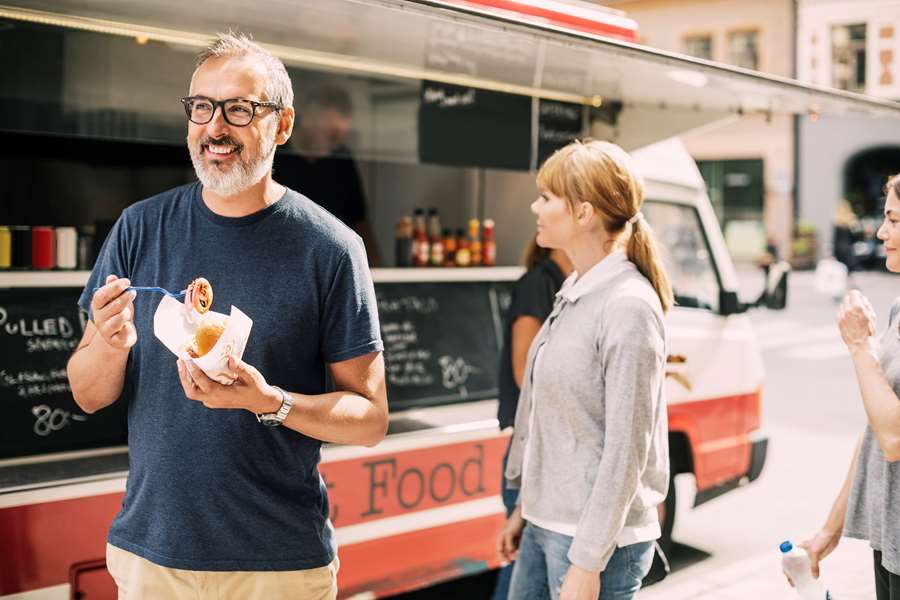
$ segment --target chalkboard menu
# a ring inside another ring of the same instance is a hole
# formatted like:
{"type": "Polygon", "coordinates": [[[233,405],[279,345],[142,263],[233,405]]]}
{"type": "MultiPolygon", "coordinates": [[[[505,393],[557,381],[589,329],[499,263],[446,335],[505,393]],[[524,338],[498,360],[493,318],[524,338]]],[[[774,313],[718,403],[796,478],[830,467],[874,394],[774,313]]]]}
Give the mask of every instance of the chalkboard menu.
{"type": "Polygon", "coordinates": [[[539,167],[554,151],[566,145],[573,140],[583,137],[584,131],[583,106],[576,104],[541,99],[539,103],[537,162],[535,166],[539,167]]]}
{"type": "Polygon", "coordinates": [[[584,137],[583,105],[542,99],[537,104],[537,142],[535,162],[531,162],[532,134],[532,98],[427,81],[422,84],[419,118],[419,155],[422,162],[452,165],[523,170],[539,166],[555,151],[573,140],[584,137]]]}
{"type": "Polygon", "coordinates": [[[426,283],[380,283],[375,286],[384,343],[389,402],[392,410],[461,401],[495,398],[498,391],[497,374],[500,346],[502,342],[502,321],[509,304],[512,283],[456,282],[430,282],[426,283]]]}
{"type": "Polygon", "coordinates": [[[0,289],[0,433],[0,458],[28,455],[122,444],[126,442],[125,403],[121,402],[91,415],[84,414],[76,405],[71,395],[66,372],[66,362],[82,337],[83,325],[76,302],[81,290],[72,288],[46,288],[34,289],[0,289]]]}
{"type": "Polygon", "coordinates": [[[448,165],[527,170],[530,165],[532,99],[528,97],[423,80],[421,88],[418,129],[419,158],[423,162],[448,165]]]}
{"type": "MultiPolygon", "coordinates": [[[[375,285],[384,343],[389,401],[392,410],[496,397],[499,352],[502,341],[502,322],[509,305],[512,282],[406,282],[375,285]]],[[[91,415],[84,414],[73,401],[65,367],[83,332],[83,321],[76,304],[80,288],[0,289],[0,459],[126,444],[126,402],[121,401],[91,415]]]]}
{"type": "MultiPolygon", "coordinates": [[[[532,97],[424,80],[421,84],[418,131],[418,151],[421,162],[447,165],[524,170],[530,169],[532,140],[532,97]]],[[[425,67],[434,71],[491,80],[502,79],[529,86],[533,81],[538,49],[530,37],[511,31],[497,32],[462,26],[449,21],[430,24],[426,37],[427,47],[424,57],[425,67]]]]}

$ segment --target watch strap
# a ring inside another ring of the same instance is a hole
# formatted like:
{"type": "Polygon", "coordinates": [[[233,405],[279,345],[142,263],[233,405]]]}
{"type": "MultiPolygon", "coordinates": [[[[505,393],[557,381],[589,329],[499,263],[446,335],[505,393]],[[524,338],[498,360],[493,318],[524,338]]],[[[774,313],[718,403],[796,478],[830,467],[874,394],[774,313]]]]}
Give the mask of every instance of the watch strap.
{"type": "Polygon", "coordinates": [[[284,390],[276,386],[270,386],[280,392],[282,399],[282,403],[277,412],[257,414],[257,420],[266,425],[277,426],[282,424],[290,411],[293,404],[293,398],[284,390]]]}

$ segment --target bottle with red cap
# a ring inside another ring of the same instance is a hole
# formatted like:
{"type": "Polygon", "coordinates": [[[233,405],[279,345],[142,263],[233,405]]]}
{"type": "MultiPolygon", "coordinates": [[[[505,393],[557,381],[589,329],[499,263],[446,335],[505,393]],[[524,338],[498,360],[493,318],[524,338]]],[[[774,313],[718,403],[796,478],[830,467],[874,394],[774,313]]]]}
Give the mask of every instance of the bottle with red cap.
{"type": "Polygon", "coordinates": [[[495,224],[492,219],[485,219],[483,223],[482,242],[482,264],[485,266],[496,266],[496,242],[494,238],[494,230],[495,224]]]}
{"type": "Polygon", "coordinates": [[[442,236],[439,212],[433,208],[429,210],[428,223],[429,261],[429,266],[443,266],[445,249],[442,236]]]}
{"type": "Polygon", "coordinates": [[[32,269],[47,270],[52,269],[55,265],[55,250],[54,235],[52,227],[38,226],[32,228],[31,232],[32,252],[32,269]]]}
{"type": "Polygon", "coordinates": [[[444,260],[442,266],[447,267],[455,266],[456,262],[457,240],[451,229],[445,228],[443,231],[443,252],[444,260]]]}
{"type": "Polygon", "coordinates": [[[426,223],[424,211],[420,208],[415,208],[413,219],[414,224],[413,245],[413,265],[417,267],[423,267],[428,265],[429,259],[429,245],[426,228],[426,223]]]}

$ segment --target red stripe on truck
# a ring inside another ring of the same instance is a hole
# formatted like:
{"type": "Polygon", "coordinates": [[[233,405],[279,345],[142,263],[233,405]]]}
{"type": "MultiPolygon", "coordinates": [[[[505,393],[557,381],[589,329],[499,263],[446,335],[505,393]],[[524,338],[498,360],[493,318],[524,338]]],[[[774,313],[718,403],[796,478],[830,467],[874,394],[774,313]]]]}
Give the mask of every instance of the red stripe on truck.
{"type": "Polygon", "coordinates": [[[443,0],[448,3],[462,5],[475,5],[497,10],[515,13],[522,16],[535,18],[539,20],[588,33],[617,38],[627,41],[636,42],[638,38],[637,29],[615,24],[604,20],[602,12],[598,12],[597,18],[588,18],[553,9],[546,6],[539,6],[514,0],[443,0]]]}
{"type": "Polygon", "coordinates": [[[760,425],[761,389],[751,393],[672,404],[668,406],[669,431],[684,433],[688,439],[693,461],[697,490],[701,491],[745,475],[750,466],[751,443],[750,436],[760,425]]]}

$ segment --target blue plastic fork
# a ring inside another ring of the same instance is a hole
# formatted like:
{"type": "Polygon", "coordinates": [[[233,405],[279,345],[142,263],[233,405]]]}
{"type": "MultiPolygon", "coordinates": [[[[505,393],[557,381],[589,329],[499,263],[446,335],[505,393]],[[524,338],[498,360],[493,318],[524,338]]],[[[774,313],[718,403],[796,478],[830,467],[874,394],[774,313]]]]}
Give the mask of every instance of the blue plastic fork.
{"type": "MultiPolygon", "coordinates": [[[[148,291],[161,293],[180,301],[184,300],[187,290],[183,290],[179,292],[172,292],[160,287],[144,286],[131,286],[125,289],[128,291],[148,291]]],[[[96,286],[93,291],[94,294],[101,288],[96,286]]]]}

